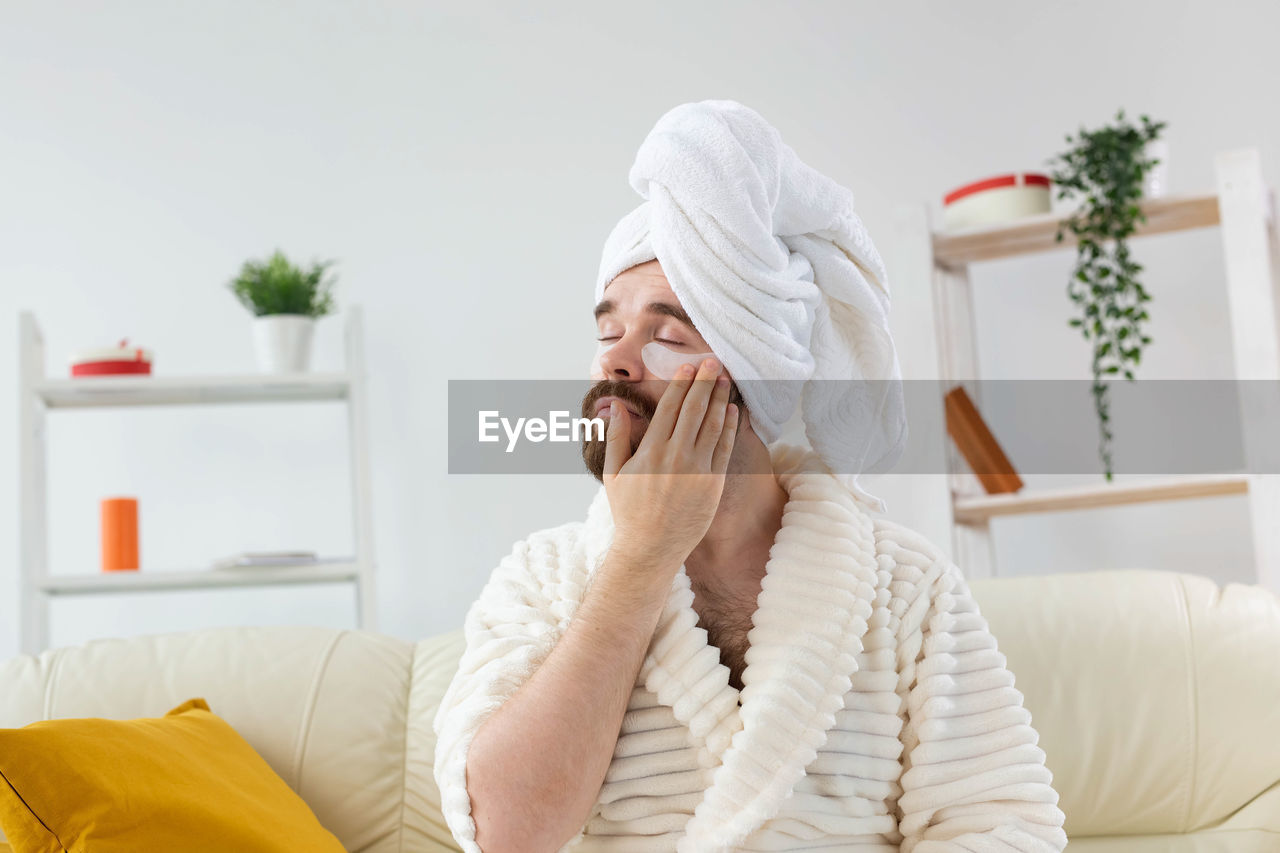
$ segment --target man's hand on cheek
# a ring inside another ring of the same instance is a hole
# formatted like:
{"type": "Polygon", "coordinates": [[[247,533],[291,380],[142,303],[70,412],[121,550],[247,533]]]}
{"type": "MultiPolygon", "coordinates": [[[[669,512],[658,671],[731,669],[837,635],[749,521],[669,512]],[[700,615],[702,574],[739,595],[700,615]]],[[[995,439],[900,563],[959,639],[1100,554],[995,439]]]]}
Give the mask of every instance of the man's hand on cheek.
{"type": "Polygon", "coordinates": [[[614,403],[607,432],[603,477],[615,525],[614,546],[638,557],[656,558],[663,564],[677,570],[708,529],[718,507],[738,422],[738,407],[729,403],[730,382],[718,362],[711,358],[696,370],[686,367],[665,388],[641,440],[632,453],[632,427],[640,426],[624,407],[614,403]]]}

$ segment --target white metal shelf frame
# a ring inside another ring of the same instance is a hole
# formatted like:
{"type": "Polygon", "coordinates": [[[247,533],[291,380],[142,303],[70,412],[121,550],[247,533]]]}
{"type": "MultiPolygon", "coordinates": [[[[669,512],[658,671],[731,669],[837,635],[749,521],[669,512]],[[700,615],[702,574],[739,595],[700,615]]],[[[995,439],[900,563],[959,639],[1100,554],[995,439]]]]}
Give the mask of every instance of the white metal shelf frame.
{"type": "Polygon", "coordinates": [[[46,378],[44,340],[32,312],[19,313],[20,627],[22,652],[34,655],[48,646],[51,599],[57,596],[135,592],[240,588],[270,585],[352,582],[357,626],[376,630],[375,565],[371,502],[371,473],[368,446],[367,392],[362,313],[358,304],[347,308],[344,327],[345,370],[330,373],[46,378]],[[337,401],[346,404],[355,555],[315,564],[266,568],[174,571],[145,569],[135,572],[54,575],[49,571],[48,554],[46,414],[51,410],[83,408],[300,402],[337,401]]]}
{"type": "MultiPolygon", "coordinates": [[[[971,578],[994,577],[997,567],[989,522],[996,516],[1117,506],[1147,502],[1237,494],[1248,495],[1258,583],[1280,593],[1280,475],[1255,473],[1249,462],[1271,456],[1264,448],[1275,439],[1264,432],[1267,423],[1254,412],[1241,412],[1245,430],[1246,472],[1235,474],[1173,476],[1141,482],[1105,482],[1064,489],[1024,489],[1012,494],[987,495],[950,438],[946,440],[948,500],[954,557],[971,578]]],[[[1277,270],[1280,266],[1273,196],[1264,179],[1257,148],[1220,152],[1215,159],[1216,193],[1142,201],[1147,220],[1136,236],[1219,226],[1224,248],[1225,273],[1236,378],[1280,381],[1280,319],[1277,270]]],[[[960,385],[981,408],[970,265],[974,263],[1074,246],[1069,232],[1061,243],[1054,240],[1060,217],[1052,214],[1025,218],[1012,223],[947,232],[934,231],[927,205],[906,210],[901,233],[907,250],[904,274],[916,288],[931,295],[920,303],[929,312],[928,325],[935,330],[937,374],[948,388],[960,385]]],[[[944,402],[939,398],[935,415],[942,424],[944,402]]]]}

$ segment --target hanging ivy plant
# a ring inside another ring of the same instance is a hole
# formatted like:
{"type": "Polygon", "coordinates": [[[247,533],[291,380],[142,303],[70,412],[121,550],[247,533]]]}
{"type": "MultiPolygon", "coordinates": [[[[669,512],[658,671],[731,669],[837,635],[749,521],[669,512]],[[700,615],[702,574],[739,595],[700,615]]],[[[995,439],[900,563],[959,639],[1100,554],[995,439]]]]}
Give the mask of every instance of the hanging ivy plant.
{"type": "Polygon", "coordinates": [[[1127,240],[1146,219],[1139,204],[1145,174],[1159,161],[1145,156],[1144,146],[1158,137],[1166,122],[1152,122],[1142,114],[1140,127],[1127,122],[1122,108],[1112,124],[1092,131],[1081,128],[1076,138],[1068,133],[1065,140],[1073,145],[1048,162],[1055,168],[1050,176],[1059,188],[1059,200],[1078,192],[1083,204],[1059,224],[1055,239],[1060,243],[1068,231],[1076,237],[1077,257],[1067,289],[1070,298],[1078,307],[1080,315],[1069,319],[1069,325],[1080,329],[1085,339],[1093,342],[1092,389],[1101,432],[1099,449],[1108,482],[1112,477],[1106,377],[1121,373],[1132,382],[1144,346],[1153,340],[1143,332],[1143,323],[1150,318],[1145,306],[1152,298],[1137,277],[1144,267],[1131,258],[1127,240]]]}

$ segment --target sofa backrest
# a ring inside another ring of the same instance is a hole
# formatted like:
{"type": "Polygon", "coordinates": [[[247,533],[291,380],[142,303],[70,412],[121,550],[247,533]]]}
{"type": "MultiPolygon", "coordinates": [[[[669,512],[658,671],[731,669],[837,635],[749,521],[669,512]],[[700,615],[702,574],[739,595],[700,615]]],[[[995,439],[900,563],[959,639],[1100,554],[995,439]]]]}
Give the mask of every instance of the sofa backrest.
{"type": "Polygon", "coordinates": [[[1025,699],[1064,811],[1068,838],[1185,833],[1211,827],[1223,832],[1247,833],[1259,827],[1280,831],[1280,596],[1258,585],[1231,583],[1221,586],[1203,576],[1148,569],[1116,570],[976,580],[969,584],[1025,699]]]}
{"type": "MultiPolygon", "coordinates": [[[[969,585],[1013,673],[1041,740],[1070,838],[1185,833],[1210,827],[1223,832],[1280,831],[1280,597],[1258,586],[1232,583],[1222,587],[1203,577],[1155,570],[1132,569],[970,581],[969,585]]],[[[117,718],[156,716],[191,697],[202,696],[256,748],[350,850],[365,853],[434,853],[459,850],[444,823],[432,771],[435,743],[432,721],[464,647],[461,629],[413,643],[367,632],[316,628],[213,628],[176,634],[99,641],[0,663],[0,727],[20,726],[41,719],[90,716],[117,718]]]]}
{"type": "Polygon", "coordinates": [[[303,627],[242,628],[238,627],[99,641],[0,662],[0,727],[15,727],[46,719],[89,716],[121,719],[158,716],[189,698],[204,697],[213,711],[228,721],[305,800],[348,850],[366,853],[431,853],[456,849],[438,811],[439,801],[431,771],[434,742],[431,719],[461,653],[461,630],[415,644],[369,632],[303,627]]]}

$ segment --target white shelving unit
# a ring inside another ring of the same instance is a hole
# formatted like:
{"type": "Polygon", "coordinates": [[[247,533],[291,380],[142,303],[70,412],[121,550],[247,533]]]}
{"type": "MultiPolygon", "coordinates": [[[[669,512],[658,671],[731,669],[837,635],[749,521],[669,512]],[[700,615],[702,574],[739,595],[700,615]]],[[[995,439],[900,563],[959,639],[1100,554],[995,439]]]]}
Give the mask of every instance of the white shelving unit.
{"type": "MultiPolygon", "coordinates": [[[[1278,260],[1274,197],[1263,178],[1259,153],[1254,148],[1219,153],[1215,159],[1216,193],[1147,200],[1141,203],[1148,223],[1139,226],[1138,236],[1221,226],[1236,378],[1280,381],[1280,317],[1276,275],[1278,260]]],[[[1106,482],[1064,489],[1023,489],[1016,493],[987,495],[950,438],[946,436],[950,519],[954,558],[971,578],[994,577],[997,569],[989,522],[996,516],[1059,511],[1244,493],[1249,497],[1258,584],[1280,592],[1280,475],[1251,473],[1173,476],[1126,483],[1106,482]]],[[[905,211],[902,236],[909,260],[903,272],[918,293],[929,293],[927,321],[935,331],[937,368],[946,390],[961,384],[981,411],[970,267],[974,263],[1074,246],[1069,232],[1059,244],[1055,238],[1059,217],[1053,214],[1025,218],[1006,224],[947,232],[934,231],[927,205],[905,211]]],[[[1264,431],[1269,424],[1255,412],[1242,412],[1246,461],[1275,457],[1263,450],[1277,439],[1264,431]]],[[[934,416],[943,424],[943,401],[939,398],[934,416]]],[[[1246,473],[1264,467],[1246,464],[1246,473]]]]}
{"type": "Polygon", "coordinates": [[[376,630],[376,619],[366,384],[362,316],[359,306],[349,307],[345,319],[345,371],[332,373],[217,375],[179,377],[142,375],[63,378],[46,378],[44,342],[33,314],[23,311],[19,317],[20,584],[21,647],[25,653],[36,654],[48,646],[51,599],[56,596],[231,588],[270,585],[352,582],[354,590],[357,626],[376,630]],[[50,574],[47,556],[47,498],[45,421],[49,410],[117,407],[299,402],[336,401],[347,406],[355,554],[312,564],[246,569],[165,570],[145,568],[135,572],[98,572],[70,575],[50,574]]]}

